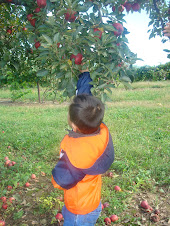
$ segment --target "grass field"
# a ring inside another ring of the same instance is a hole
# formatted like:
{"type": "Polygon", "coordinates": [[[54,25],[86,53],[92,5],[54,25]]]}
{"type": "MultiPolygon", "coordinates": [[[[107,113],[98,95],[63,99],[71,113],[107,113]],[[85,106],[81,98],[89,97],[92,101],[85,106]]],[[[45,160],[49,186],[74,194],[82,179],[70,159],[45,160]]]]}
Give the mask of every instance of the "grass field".
{"type": "MultiPolygon", "coordinates": [[[[133,90],[126,90],[121,86],[113,91],[112,98],[113,102],[107,104],[104,121],[109,128],[112,136],[115,149],[115,160],[109,171],[113,173],[113,176],[103,175],[102,203],[108,202],[110,206],[104,209],[101,216],[98,221],[97,225],[104,225],[104,218],[113,214],[118,215],[119,219],[115,225],[150,225],[154,224],[150,219],[152,213],[146,213],[139,207],[140,201],[146,198],[153,208],[159,208],[161,213],[159,222],[156,225],[168,225],[168,204],[167,199],[169,179],[169,118],[170,96],[169,92],[170,84],[169,80],[161,82],[142,82],[132,84],[133,90]],[[116,193],[114,189],[115,184],[122,188],[121,192],[116,193]]],[[[31,90],[30,93],[15,103],[9,103],[10,93],[8,89],[0,89],[0,148],[1,152],[0,161],[0,190],[1,196],[12,197],[16,199],[14,203],[7,202],[8,206],[7,210],[1,209],[0,218],[4,219],[8,225],[45,225],[58,225],[54,217],[57,212],[61,210],[63,203],[62,199],[63,193],[53,189],[50,181],[51,175],[51,171],[57,162],[60,143],[68,128],[67,121],[67,115],[68,103],[59,104],[50,102],[53,98],[49,96],[48,101],[42,104],[31,102],[37,100],[36,90],[31,90]],[[17,163],[10,168],[4,167],[5,159],[7,155],[11,161],[15,161],[17,163]],[[34,180],[29,177],[34,173],[38,177],[34,180]],[[24,186],[27,181],[32,185],[27,188],[24,186]],[[10,192],[6,187],[10,185],[14,188],[10,192]]]]}

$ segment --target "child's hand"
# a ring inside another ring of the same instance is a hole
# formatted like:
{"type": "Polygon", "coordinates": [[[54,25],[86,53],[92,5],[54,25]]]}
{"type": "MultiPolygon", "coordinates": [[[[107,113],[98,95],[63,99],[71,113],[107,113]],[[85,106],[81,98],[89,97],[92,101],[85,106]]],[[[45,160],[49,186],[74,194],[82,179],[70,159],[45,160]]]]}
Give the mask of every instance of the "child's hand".
{"type": "MultiPolygon", "coordinates": [[[[89,69],[87,67],[86,69],[82,70],[84,69],[81,70],[80,68],[80,72],[82,73],[85,72],[89,72],[89,69]]],[[[86,63],[85,62],[80,65],[82,66],[86,63]]]]}

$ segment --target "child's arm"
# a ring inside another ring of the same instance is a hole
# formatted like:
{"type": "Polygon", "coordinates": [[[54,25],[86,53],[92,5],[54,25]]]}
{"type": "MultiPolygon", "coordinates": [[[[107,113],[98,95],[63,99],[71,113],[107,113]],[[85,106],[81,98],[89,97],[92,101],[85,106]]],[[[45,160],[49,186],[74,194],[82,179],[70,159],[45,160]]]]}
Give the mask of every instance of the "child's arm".
{"type": "Polygon", "coordinates": [[[90,74],[88,70],[83,70],[85,71],[80,71],[83,72],[79,75],[79,79],[77,83],[77,91],[76,93],[77,95],[84,94],[92,95],[91,91],[91,87],[92,89],[93,85],[89,84],[92,80],[90,76],[90,74]]]}
{"type": "Polygon", "coordinates": [[[72,165],[66,153],[62,150],[61,153],[61,157],[55,167],[52,171],[52,179],[51,181],[54,187],[59,189],[62,190],[69,189],[73,187],[80,181],[84,178],[86,174],[82,172],[82,170],[77,168],[72,165]]]}

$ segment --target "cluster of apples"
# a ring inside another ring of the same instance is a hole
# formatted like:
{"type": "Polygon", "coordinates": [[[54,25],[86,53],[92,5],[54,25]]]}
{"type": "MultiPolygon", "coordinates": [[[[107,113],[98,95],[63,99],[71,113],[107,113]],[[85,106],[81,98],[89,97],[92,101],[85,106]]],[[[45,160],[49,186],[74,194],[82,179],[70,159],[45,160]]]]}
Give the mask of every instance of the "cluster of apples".
{"type": "Polygon", "coordinates": [[[0,198],[2,200],[3,204],[2,203],[2,208],[6,210],[8,207],[8,200],[10,203],[14,203],[12,202],[16,199],[13,197],[11,197],[8,199],[4,196],[0,198]]]}
{"type": "MultiPolygon", "coordinates": [[[[138,12],[140,9],[140,4],[137,2],[131,2],[125,1],[125,3],[119,6],[118,9],[119,12],[123,12],[125,8],[128,13],[131,9],[132,10],[136,12],[138,12]]],[[[115,13],[116,8],[114,5],[112,8],[113,13],[114,11],[115,13]]]]}
{"type": "MultiPolygon", "coordinates": [[[[113,222],[114,222],[118,220],[118,216],[113,214],[113,215],[110,216],[112,217],[106,217],[104,220],[104,221],[106,225],[110,225],[112,221],[113,222]]],[[[106,203],[102,204],[102,210],[105,208],[109,207],[110,204],[108,202],[104,202],[106,203]]]]}
{"type": "MultiPolygon", "coordinates": [[[[140,206],[146,211],[144,212],[152,213],[153,209],[148,203],[147,200],[143,200],[140,204],[140,206]]],[[[155,209],[153,214],[151,216],[151,221],[156,222],[158,222],[160,220],[159,213],[160,215],[160,211],[157,209],[155,209]]]]}
{"type": "Polygon", "coordinates": [[[7,167],[11,167],[15,165],[17,163],[14,161],[9,160],[9,159],[6,155],[5,160],[5,164],[3,164],[7,167]]]}
{"type": "MultiPolygon", "coordinates": [[[[106,225],[110,225],[112,221],[113,222],[114,222],[118,220],[119,219],[117,215],[114,214],[109,217],[106,217],[104,220],[104,221],[106,225]]],[[[109,207],[110,204],[108,202],[104,202],[106,203],[102,204],[102,210],[105,208],[109,207]]],[[[116,192],[120,192],[121,190],[121,188],[120,187],[116,185],[114,188],[114,189],[116,192]]]]}
{"type": "MultiPolygon", "coordinates": [[[[38,6],[34,11],[34,13],[38,13],[42,10],[40,9],[43,8],[46,6],[46,0],[37,0],[37,4],[38,6]]],[[[30,13],[32,14],[28,14],[27,17],[28,20],[33,27],[35,27],[36,19],[35,17],[34,19],[34,14],[30,13]]],[[[41,45],[42,44],[38,41],[36,41],[35,44],[35,48],[38,49],[41,45]]]]}

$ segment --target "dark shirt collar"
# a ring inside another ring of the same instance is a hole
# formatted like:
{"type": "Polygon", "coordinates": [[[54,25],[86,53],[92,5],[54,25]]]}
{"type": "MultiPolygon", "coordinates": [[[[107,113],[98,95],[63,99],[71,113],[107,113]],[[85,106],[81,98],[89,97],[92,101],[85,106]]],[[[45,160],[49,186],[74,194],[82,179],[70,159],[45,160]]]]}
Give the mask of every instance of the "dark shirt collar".
{"type": "Polygon", "coordinates": [[[84,137],[89,137],[97,135],[100,133],[100,128],[98,128],[98,130],[91,134],[88,134],[78,133],[71,130],[68,130],[69,134],[68,133],[69,137],[77,138],[84,137]]]}

